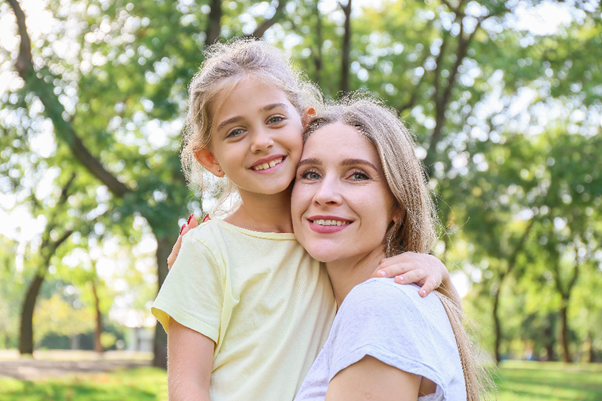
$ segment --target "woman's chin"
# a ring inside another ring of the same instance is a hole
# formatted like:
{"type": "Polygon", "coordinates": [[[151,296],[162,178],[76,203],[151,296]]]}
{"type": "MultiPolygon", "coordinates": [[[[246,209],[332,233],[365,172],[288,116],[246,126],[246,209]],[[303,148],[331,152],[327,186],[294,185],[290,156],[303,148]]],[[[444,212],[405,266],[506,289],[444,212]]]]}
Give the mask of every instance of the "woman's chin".
{"type": "Polygon", "coordinates": [[[335,261],[345,257],[340,257],[338,250],[331,247],[317,246],[309,246],[305,247],[307,251],[312,257],[320,262],[327,263],[335,261]]]}

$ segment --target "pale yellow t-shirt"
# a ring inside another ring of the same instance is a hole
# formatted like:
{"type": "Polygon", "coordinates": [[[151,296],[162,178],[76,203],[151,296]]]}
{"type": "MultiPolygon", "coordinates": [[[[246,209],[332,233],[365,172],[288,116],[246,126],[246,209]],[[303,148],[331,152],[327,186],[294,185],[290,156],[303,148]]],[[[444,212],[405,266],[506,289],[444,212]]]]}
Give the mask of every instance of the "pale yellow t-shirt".
{"type": "Polygon", "coordinates": [[[293,234],[257,232],[236,227],[221,220],[213,219],[185,234],[179,256],[161,288],[151,311],[168,332],[169,315],[179,323],[208,337],[216,342],[210,391],[211,401],[287,401],[293,399],[303,380],[327,338],[335,313],[335,302],[328,276],[324,268],[307,253],[296,240],[293,234]]]}

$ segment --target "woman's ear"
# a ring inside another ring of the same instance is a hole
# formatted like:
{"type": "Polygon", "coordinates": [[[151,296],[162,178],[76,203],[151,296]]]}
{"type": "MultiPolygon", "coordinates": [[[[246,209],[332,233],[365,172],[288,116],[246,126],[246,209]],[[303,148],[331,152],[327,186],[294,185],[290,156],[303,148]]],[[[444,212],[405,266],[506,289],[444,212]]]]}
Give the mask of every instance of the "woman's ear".
{"type": "Polygon", "coordinates": [[[303,129],[305,129],[311,120],[315,117],[316,113],[316,111],[314,107],[308,106],[303,110],[302,117],[302,125],[303,129]]]}
{"type": "Polygon", "coordinates": [[[392,220],[394,224],[397,224],[402,221],[405,217],[406,212],[404,208],[403,210],[399,205],[394,205],[392,215],[392,220]]]}
{"type": "Polygon", "coordinates": [[[194,155],[198,162],[206,169],[218,177],[223,177],[225,174],[221,168],[217,160],[211,151],[208,148],[204,147],[202,148],[196,148],[194,151],[194,155]]]}

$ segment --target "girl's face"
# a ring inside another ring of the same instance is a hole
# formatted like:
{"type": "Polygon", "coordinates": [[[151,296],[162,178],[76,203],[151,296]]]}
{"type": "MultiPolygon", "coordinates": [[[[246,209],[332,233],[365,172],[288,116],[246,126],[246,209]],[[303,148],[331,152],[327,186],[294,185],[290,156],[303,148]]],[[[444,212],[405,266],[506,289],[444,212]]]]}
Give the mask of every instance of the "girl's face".
{"type": "Polygon", "coordinates": [[[296,179],[292,195],[292,216],[294,232],[298,240],[311,256],[322,262],[330,262],[348,259],[352,263],[382,245],[387,228],[394,218],[395,205],[393,196],[385,179],[381,164],[376,150],[369,140],[355,129],[341,123],[333,123],[316,130],[306,141],[301,160],[298,165],[296,179]]]}
{"type": "Polygon", "coordinates": [[[284,92],[273,86],[251,76],[242,80],[230,91],[219,97],[210,108],[209,112],[214,116],[214,127],[212,132],[211,149],[200,150],[196,156],[202,164],[216,175],[226,175],[238,188],[241,194],[245,192],[265,194],[275,194],[286,190],[293,180],[302,149],[302,124],[300,114],[288,99],[284,92]],[[215,165],[213,170],[198,155],[203,152],[208,152],[214,159],[215,165]]]}

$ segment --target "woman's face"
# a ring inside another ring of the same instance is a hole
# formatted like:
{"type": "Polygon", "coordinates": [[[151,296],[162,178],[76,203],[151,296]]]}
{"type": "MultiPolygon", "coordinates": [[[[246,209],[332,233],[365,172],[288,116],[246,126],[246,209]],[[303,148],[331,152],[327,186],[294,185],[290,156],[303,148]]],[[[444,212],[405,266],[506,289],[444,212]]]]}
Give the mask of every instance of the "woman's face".
{"type": "Polygon", "coordinates": [[[381,164],[376,150],[369,140],[355,129],[341,123],[333,123],[325,126],[315,131],[306,142],[297,170],[296,179],[292,195],[292,215],[294,232],[298,240],[311,256],[322,262],[330,262],[349,259],[352,263],[382,245],[386,231],[394,216],[394,199],[385,179],[381,164]]]}

